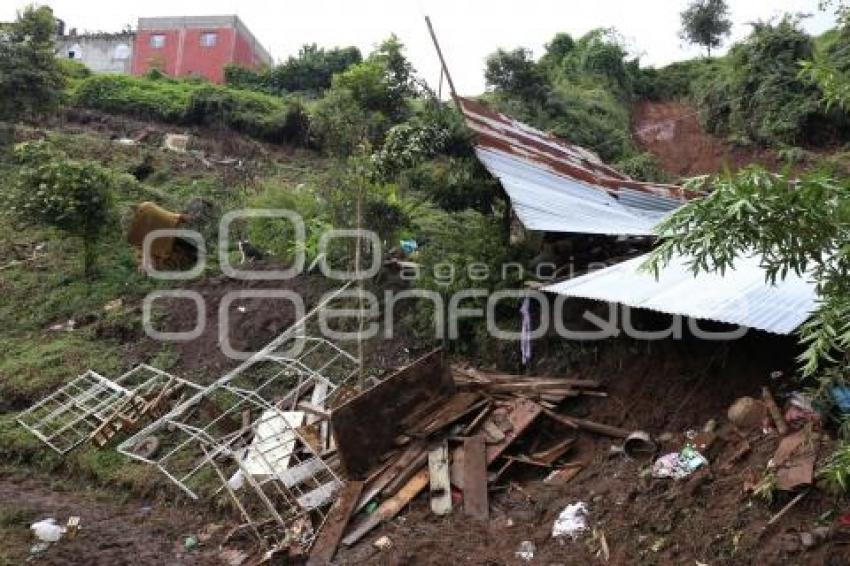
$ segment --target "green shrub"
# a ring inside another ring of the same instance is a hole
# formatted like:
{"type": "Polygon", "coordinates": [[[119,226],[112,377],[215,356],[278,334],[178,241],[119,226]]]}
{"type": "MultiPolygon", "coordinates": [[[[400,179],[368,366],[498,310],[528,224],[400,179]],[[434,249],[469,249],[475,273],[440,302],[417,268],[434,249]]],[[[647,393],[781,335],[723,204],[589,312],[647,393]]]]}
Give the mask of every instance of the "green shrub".
{"type": "Polygon", "coordinates": [[[92,275],[97,255],[97,243],[115,220],[114,197],[115,188],[118,184],[118,175],[94,162],[69,160],[63,153],[53,150],[46,142],[30,142],[17,147],[14,153],[21,167],[10,190],[5,193],[4,212],[21,224],[41,224],[56,227],[70,235],[81,239],[83,251],[85,275],[92,275]]]}
{"type": "Polygon", "coordinates": [[[193,87],[187,83],[168,80],[153,80],[122,75],[96,75],[85,80],[77,88],[73,102],[79,106],[110,113],[128,115],[145,120],[157,120],[172,123],[184,123],[193,87]]]}
{"type": "Polygon", "coordinates": [[[156,120],[183,125],[203,125],[229,128],[262,140],[273,142],[305,143],[308,129],[308,117],[302,104],[294,99],[288,100],[255,92],[233,89],[197,81],[176,80],[163,77],[155,79],[113,75],[98,75],[84,80],[75,91],[74,103],[80,106],[117,114],[124,114],[148,120],[156,120]]]}
{"type": "Polygon", "coordinates": [[[753,23],[753,31],[748,38],[734,46],[723,63],[697,78],[693,88],[703,123],[708,130],[716,134],[745,137],[761,145],[796,145],[829,141],[846,134],[848,123],[847,115],[837,110],[827,111],[821,102],[822,94],[816,86],[803,80],[799,77],[802,62],[811,60],[815,53],[814,40],[802,30],[795,18],[786,17],[777,23],[753,23]]]}
{"type": "Polygon", "coordinates": [[[305,142],[308,129],[308,119],[302,104],[254,92],[226,88],[210,85],[203,85],[191,92],[185,118],[188,123],[230,128],[250,136],[272,142],[289,142],[301,144],[305,142]]]}

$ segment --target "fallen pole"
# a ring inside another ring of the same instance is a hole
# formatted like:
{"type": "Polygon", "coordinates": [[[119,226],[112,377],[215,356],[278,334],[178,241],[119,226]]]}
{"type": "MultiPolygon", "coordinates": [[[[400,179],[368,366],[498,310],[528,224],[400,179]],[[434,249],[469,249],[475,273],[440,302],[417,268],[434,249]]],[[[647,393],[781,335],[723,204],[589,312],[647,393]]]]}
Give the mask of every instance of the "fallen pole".
{"type": "Polygon", "coordinates": [[[552,419],[569,427],[585,430],[612,437],[625,439],[633,432],[620,428],[570,416],[562,415],[548,409],[542,408],[543,412],[552,419]]]}

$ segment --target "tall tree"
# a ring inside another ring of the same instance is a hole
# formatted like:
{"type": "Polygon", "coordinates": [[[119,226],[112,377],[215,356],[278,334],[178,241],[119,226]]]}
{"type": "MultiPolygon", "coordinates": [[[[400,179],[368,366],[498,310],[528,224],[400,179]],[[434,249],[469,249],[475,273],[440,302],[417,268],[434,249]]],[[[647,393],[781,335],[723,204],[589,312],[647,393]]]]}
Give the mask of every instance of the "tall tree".
{"type": "Polygon", "coordinates": [[[533,58],[530,50],[523,48],[517,48],[511,51],[500,49],[486,58],[485,81],[488,86],[525,101],[533,101],[541,98],[546,86],[546,77],[533,58]]]}
{"type": "Polygon", "coordinates": [[[58,106],[64,79],[55,57],[53,40],[56,29],[56,22],[51,9],[45,6],[37,7],[31,5],[18,13],[17,20],[0,32],[0,119],[12,121],[36,117],[54,111],[58,106]]]}
{"type": "Polygon", "coordinates": [[[712,48],[717,48],[722,44],[723,38],[729,35],[732,23],[729,17],[729,8],[724,0],[695,0],[681,13],[682,29],[680,33],[682,38],[690,43],[704,46],[710,58],[712,48]]]}

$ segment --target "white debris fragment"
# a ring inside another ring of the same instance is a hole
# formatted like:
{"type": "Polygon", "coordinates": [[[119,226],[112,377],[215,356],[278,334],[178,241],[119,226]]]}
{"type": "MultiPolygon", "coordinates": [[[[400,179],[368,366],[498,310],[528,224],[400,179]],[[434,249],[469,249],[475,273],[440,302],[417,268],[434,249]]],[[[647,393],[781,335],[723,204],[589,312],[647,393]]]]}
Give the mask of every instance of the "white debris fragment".
{"type": "Polygon", "coordinates": [[[536,550],[536,547],[532,541],[525,540],[521,543],[515,553],[516,556],[521,559],[526,561],[530,561],[534,558],[534,554],[536,550]]]}
{"type": "Polygon", "coordinates": [[[57,524],[55,518],[48,518],[31,525],[31,529],[39,540],[50,543],[59,541],[62,535],[63,528],[57,524]]]}
{"type": "Polygon", "coordinates": [[[553,527],[552,536],[556,538],[565,536],[567,535],[574,539],[582,532],[587,530],[587,505],[583,502],[571,504],[564,508],[556,520],[553,527]]]}

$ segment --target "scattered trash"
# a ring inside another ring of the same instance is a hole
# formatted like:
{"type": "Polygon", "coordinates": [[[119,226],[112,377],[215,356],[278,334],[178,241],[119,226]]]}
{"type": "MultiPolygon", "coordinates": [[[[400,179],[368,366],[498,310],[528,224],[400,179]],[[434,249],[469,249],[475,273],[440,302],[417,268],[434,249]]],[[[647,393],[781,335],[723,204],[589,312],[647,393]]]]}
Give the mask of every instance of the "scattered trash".
{"type": "Polygon", "coordinates": [[[402,252],[407,256],[409,256],[418,250],[418,244],[416,240],[410,239],[404,239],[399,242],[402,252]]]}
{"type": "Polygon", "coordinates": [[[556,520],[553,526],[552,535],[555,538],[569,536],[574,539],[581,533],[587,530],[586,518],[587,516],[587,505],[583,502],[579,502],[568,505],[562,511],[556,520]]]}
{"type": "Polygon", "coordinates": [[[33,544],[30,548],[29,553],[31,558],[44,552],[50,548],[51,543],[47,542],[40,542],[33,544]]]}
{"type": "Polygon", "coordinates": [[[68,319],[65,323],[61,323],[50,326],[51,331],[59,332],[63,331],[70,332],[75,330],[76,322],[72,319],[68,319]]]}
{"type": "Polygon", "coordinates": [[[820,423],[821,417],[820,413],[815,409],[811,400],[804,392],[796,391],[790,394],[785,408],[784,419],[792,429],[799,430],[804,427],[807,423],[820,423]]]}
{"type": "Polygon", "coordinates": [[[623,447],[623,452],[628,456],[634,459],[641,459],[652,458],[655,454],[657,450],[657,446],[648,433],[643,431],[634,431],[625,440],[623,447]]]}
{"type": "Polygon", "coordinates": [[[227,484],[233,491],[237,491],[243,487],[245,480],[243,472],[240,468],[228,479],[227,484]]]}
{"type": "Polygon", "coordinates": [[[65,533],[68,538],[74,538],[77,534],[79,532],[81,519],[79,516],[70,516],[65,529],[65,533]]]}
{"type": "Polygon", "coordinates": [[[120,309],[123,305],[123,298],[117,298],[105,304],[103,308],[105,312],[111,312],[120,309]]]}
{"type": "Polygon", "coordinates": [[[59,526],[54,518],[48,518],[41,521],[34,523],[30,527],[36,537],[42,542],[53,543],[58,541],[61,539],[63,532],[63,528],[59,526]]]}
{"type": "Polygon", "coordinates": [[[387,536],[382,536],[376,540],[373,544],[374,547],[382,551],[388,549],[392,547],[392,543],[391,539],[387,536]]]}
{"type": "Polygon", "coordinates": [[[535,544],[531,541],[526,540],[521,542],[518,548],[515,553],[516,556],[521,559],[527,561],[531,561],[534,557],[536,550],[535,544]]]}
{"type": "Polygon", "coordinates": [[[690,445],[685,445],[681,451],[667,454],[656,460],[652,467],[652,476],[656,478],[670,478],[679,480],[689,476],[700,467],[709,464],[703,455],[690,445]]]}
{"type": "Polygon", "coordinates": [[[133,146],[138,144],[139,143],[135,140],[130,138],[119,138],[115,140],[115,144],[116,143],[120,145],[133,146]]]}
{"type": "Polygon", "coordinates": [[[134,447],[134,453],[139,457],[147,459],[152,458],[159,451],[160,441],[156,436],[151,435],[137,443],[134,447]]]}
{"type": "Polygon", "coordinates": [[[186,551],[191,552],[197,549],[199,543],[197,539],[193,536],[189,536],[184,539],[184,547],[186,551]]]}
{"type": "Polygon", "coordinates": [[[839,409],[843,413],[850,413],[850,387],[841,385],[842,386],[835,386],[830,390],[834,401],[839,409]]]}

